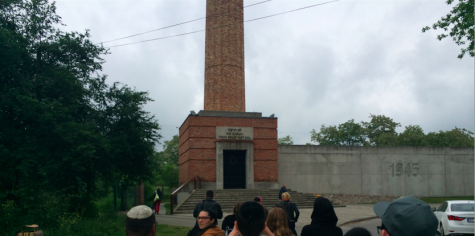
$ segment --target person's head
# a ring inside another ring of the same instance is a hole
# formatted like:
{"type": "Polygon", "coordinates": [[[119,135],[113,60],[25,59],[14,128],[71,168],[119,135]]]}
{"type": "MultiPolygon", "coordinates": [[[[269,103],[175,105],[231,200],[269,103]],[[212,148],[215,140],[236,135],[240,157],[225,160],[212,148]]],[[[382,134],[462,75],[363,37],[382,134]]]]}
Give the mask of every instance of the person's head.
{"type": "Polygon", "coordinates": [[[160,187],[157,187],[157,190],[161,190],[160,187]]]}
{"type": "Polygon", "coordinates": [[[289,228],[288,223],[288,217],[286,213],[283,209],[279,208],[273,208],[268,214],[266,224],[267,222],[267,226],[270,230],[272,232],[276,235],[292,235],[292,233],[289,228]]]}
{"type": "Polygon", "coordinates": [[[321,197],[316,199],[315,198],[313,211],[311,216],[312,222],[312,224],[322,224],[335,226],[338,221],[338,217],[337,217],[332,204],[327,198],[321,197]]]}
{"type": "Polygon", "coordinates": [[[233,214],[237,214],[237,212],[238,212],[241,205],[242,204],[238,203],[233,207],[233,214]]]}
{"type": "Polygon", "coordinates": [[[355,227],[357,228],[354,228],[348,231],[344,236],[371,236],[371,233],[367,230],[363,228],[359,227],[355,227]]]}
{"type": "Polygon", "coordinates": [[[213,210],[209,209],[205,209],[207,210],[202,210],[199,214],[197,218],[198,225],[201,230],[202,230],[214,227],[217,225],[217,220],[216,222],[217,217],[216,213],[213,210]]]}
{"type": "Polygon", "coordinates": [[[286,188],[286,184],[284,184],[283,187],[286,188]]]}
{"type": "Polygon", "coordinates": [[[288,192],[284,192],[283,194],[282,192],[282,200],[284,201],[288,201],[286,200],[290,201],[291,199],[291,197],[289,193],[288,192]]]}
{"type": "Polygon", "coordinates": [[[259,196],[258,196],[254,198],[254,201],[257,202],[261,203],[262,202],[262,198],[259,196]]]}
{"type": "Polygon", "coordinates": [[[382,236],[402,236],[431,235],[435,235],[437,228],[437,219],[431,210],[430,206],[424,202],[411,196],[406,196],[390,202],[385,201],[376,203],[373,208],[373,209],[377,216],[381,218],[382,222],[381,233],[382,236]]]}
{"type": "Polygon", "coordinates": [[[261,204],[253,201],[249,201],[242,204],[238,211],[236,219],[239,230],[242,236],[259,236],[264,229],[266,225],[266,217],[265,213],[264,208],[261,204]]]}
{"type": "Polygon", "coordinates": [[[213,191],[209,190],[206,192],[206,198],[213,198],[214,196],[214,195],[213,191]]]}
{"type": "Polygon", "coordinates": [[[143,205],[142,205],[131,208],[127,214],[126,221],[126,236],[151,236],[155,235],[156,228],[155,227],[155,216],[152,211],[150,207],[143,205]]]}

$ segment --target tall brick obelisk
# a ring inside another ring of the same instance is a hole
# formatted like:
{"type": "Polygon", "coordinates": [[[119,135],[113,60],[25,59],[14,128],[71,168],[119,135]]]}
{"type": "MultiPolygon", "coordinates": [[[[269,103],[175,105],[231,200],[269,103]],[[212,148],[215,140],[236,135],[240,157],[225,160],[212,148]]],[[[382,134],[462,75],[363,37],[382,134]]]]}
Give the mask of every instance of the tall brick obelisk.
{"type": "MultiPolygon", "coordinates": [[[[207,0],[206,5],[207,12],[205,54],[205,78],[204,109],[196,113],[192,110],[179,129],[179,184],[191,181],[198,176],[201,180],[204,189],[278,189],[278,153],[277,130],[277,116],[263,117],[261,112],[245,112],[244,50],[243,0],[207,0]]],[[[187,196],[188,192],[184,192],[182,197],[187,196]]],[[[188,185],[189,190],[195,186],[188,185]]]]}
{"type": "Polygon", "coordinates": [[[243,0],[207,0],[206,11],[206,17],[205,70],[205,77],[204,110],[245,112],[245,91],[244,58],[244,38],[243,15],[243,0]]]}

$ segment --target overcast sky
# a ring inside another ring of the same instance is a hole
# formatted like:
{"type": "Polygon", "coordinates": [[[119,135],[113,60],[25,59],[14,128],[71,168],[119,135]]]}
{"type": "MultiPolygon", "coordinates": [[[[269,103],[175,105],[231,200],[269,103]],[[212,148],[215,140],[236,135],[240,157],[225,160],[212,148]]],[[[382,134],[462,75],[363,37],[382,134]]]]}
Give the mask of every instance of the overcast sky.
{"type": "MultiPolygon", "coordinates": [[[[296,145],[310,142],[310,130],[319,130],[322,124],[337,125],[354,118],[355,122],[369,121],[369,114],[388,115],[403,126],[397,131],[402,132],[407,125],[420,125],[426,133],[452,129],[456,126],[474,131],[474,58],[467,56],[463,59],[457,59],[460,49],[450,38],[439,41],[435,38],[441,30],[422,33],[423,26],[430,26],[451,10],[454,5],[446,5],[445,0],[429,1],[355,1],[343,0],[336,2],[261,20],[245,23],[245,59],[246,111],[251,112],[262,112],[264,117],[274,113],[278,118],[278,137],[290,135],[296,145]]],[[[144,108],[155,115],[161,127],[162,143],[178,133],[178,129],[191,111],[202,111],[204,104],[204,64],[205,32],[119,47],[111,47],[111,54],[106,56],[103,73],[108,75],[108,83],[121,82],[140,91],[148,91],[151,98],[155,100],[144,108]]],[[[56,2],[58,12],[67,26],[61,28],[65,31],[84,31],[89,28],[94,43],[118,38],[204,17],[206,13],[206,0],[200,0],[127,0],[119,1],[93,0],[60,0],[56,2]]],[[[314,0],[274,0],[244,9],[244,21],[325,2],[314,0]]],[[[110,46],[201,30],[205,28],[205,19],[191,23],[105,44],[110,46]]],[[[244,6],[260,2],[265,0],[244,0],[244,6]]]]}

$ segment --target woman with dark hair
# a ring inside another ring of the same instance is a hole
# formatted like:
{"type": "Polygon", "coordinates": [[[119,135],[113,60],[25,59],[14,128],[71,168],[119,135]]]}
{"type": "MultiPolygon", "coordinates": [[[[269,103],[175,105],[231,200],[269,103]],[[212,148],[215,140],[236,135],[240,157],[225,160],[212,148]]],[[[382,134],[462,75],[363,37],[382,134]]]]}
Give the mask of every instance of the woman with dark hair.
{"type": "Polygon", "coordinates": [[[268,214],[266,224],[267,222],[267,226],[270,230],[275,236],[290,236],[294,235],[292,231],[289,229],[288,222],[288,218],[286,213],[283,209],[279,208],[273,208],[268,214]]]}
{"type": "Polygon", "coordinates": [[[202,210],[199,214],[197,218],[199,229],[200,227],[200,233],[199,231],[198,236],[224,236],[224,231],[220,229],[218,225],[217,224],[217,216],[216,214],[213,210],[209,209],[205,209],[207,210],[202,210]]]}
{"type": "Polygon", "coordinates": [[[234,226],[234,222],[236,221],[236,216],[239,209],[241,205],[242,204],[238,203],[233,207],[233,214],[225,217],[222,223],[222,225],[221,229],[225,231],[225,236],[226,234],[226,233],[230,233],[232,230],[234,226]]]}
{"type": "Polygon", "coordinates": [[[301,236],[343,236],[343,232],[342,232],[341,228],[337,227],[338,218],[335,213],[332,203],[327,199],[323,197],[320,197],[315,200],[314,204],[314,208],[311,217],[312,220],[310,225],[304,226],[301,233],[301,236]]]}

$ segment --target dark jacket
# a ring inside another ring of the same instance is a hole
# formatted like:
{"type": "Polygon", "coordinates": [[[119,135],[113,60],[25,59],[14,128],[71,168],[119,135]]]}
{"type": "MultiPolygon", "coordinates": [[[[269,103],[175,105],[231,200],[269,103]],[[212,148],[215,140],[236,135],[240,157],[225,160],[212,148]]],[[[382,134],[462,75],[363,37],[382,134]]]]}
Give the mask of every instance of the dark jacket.
{"type": "Polygon", "coordinates": [[[297,222],[299,217],[300,213],[298,209],[296,204],[292,202],[288,201],[283,201],[279,203],[284,206],[284,207],[287,214],[289,218],[289,220],[297,222]],[[294,214],[295,212],[295,216],[294,214]]]}
{"type": "Polygon", "coordinates": [[[312,221],[310,225],[304,226],[301,233],[301,236],[343,236],[343,232],[342,232],[341,228],[337,227],[338,218],[335,213],[332,203],[328,199],[320,197],[315,200],[314,204],[314,208],[313,212],[311,216],[312,221]]]}
{"type": "Polygon", "coordinates": [[[162,199],[162,191],[158,189],[157,188],[156,192],[158,195],[160,199],[161,201],[162,199]]]}
{"type": "Polygon", "coordinates": [[[236,216],[234,215],[229,215],[225,217],[222,223],[222,225],[221,229],[225,231],[226,231],[226,227],[230,227],[228,228],[233,229],[234,225],[234,223],[236,220],[236,216]]]}
{"type": "Polygon", "coordinates": [[[215,201],[211,198],[205,198],[207,199],[197,204],[194,210],[193,214],[194,218],[197,218],[199,214],[202,210],[208,209],[212,209],[217,215],[217,218],[222,220],[223,214],[220,204],[215,201]]]}
{"type": "Polygon", "coordinates": [[[279,192],[279,199],[282,199],[282,193],[287,192],[287,191],[286,187],[281,187],[280,191],[279,192]]]}

